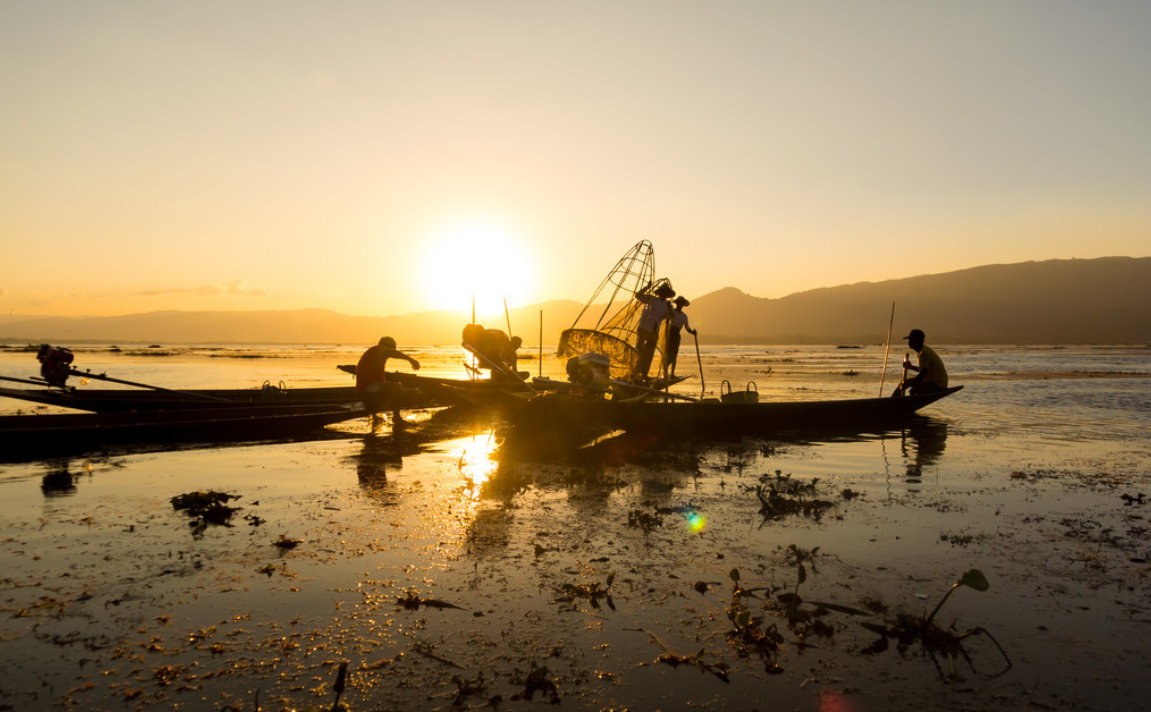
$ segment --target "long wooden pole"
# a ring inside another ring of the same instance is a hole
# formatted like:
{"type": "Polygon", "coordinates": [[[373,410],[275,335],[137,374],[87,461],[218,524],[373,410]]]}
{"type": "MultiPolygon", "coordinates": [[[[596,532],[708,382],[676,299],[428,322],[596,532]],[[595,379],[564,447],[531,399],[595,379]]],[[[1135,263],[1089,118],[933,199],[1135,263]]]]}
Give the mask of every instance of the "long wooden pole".
{"type": "Polygon", "coordinates": [[[508,367],[487,357],[469,345],[464,344],[464,348],[471,353],[490,368],[493,372],[498,371],[533,393],[537,393],[537,391],[519,377],[518,374],[513,373],[508,367]]]}
{"type": "Polygon", "coordinates": [[[701,389],[701,399],[706,393],[703,370],[702,365],[702,359],[700,353],[698,338],[698,333],[693,333],[697,355],[697,361],[700,369],[701,389]]]}
{"type": "Polygon", "coordinates": [[[880,388],[879,397],[883,397],[885,382],[886,370],[888,362],[888,357],[892,333],[896,302],[893,300],[886,345],[885,350],[885,354],[880,388]]]}
{"type": "Polygon", "coordinates": [[[153,390],[187,396],[204,400],[230,402],[229,399],[211,396],[193,391],[172,389],[110,377],[105,374],[96,374],[89,371],[80,371],[76,369],[70,369],[71,375],[83,378],[92,378],[115,383],[153,390]]]}
{"type": "Polygon", "coordinates": [[[538,362],[538,374],[541,378],[542,376],[543,346],[543,311],[541,308],[539,315],[539,334],[538,355],[539,353],[538,362]]]}

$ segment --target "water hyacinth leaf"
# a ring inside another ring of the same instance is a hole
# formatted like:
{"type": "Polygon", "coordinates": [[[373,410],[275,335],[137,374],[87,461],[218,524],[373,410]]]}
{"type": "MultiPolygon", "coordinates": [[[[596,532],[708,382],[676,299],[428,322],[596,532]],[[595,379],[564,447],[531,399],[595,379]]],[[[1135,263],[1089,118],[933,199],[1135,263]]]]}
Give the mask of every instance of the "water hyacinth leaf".
{"type": "Polygon", "coordinates": [[[990,585],[985,576],[977,569],[971,569],[962,576],[960,583],[977,591],[984,592],[988,590],[990,585]]]}
{"type": "Polygon", "coordinates": [[[801,563],[797,565],[798,567],[798,583],[801,584],[806,581],[806,570],[803,564],[801,563]]]}
{"type": "Polygon", "coordinates": [[[740,574],[738,568],[734,568],[729,572],[729,576],[733,582],[739,583],[740,579],[740,574]]]}

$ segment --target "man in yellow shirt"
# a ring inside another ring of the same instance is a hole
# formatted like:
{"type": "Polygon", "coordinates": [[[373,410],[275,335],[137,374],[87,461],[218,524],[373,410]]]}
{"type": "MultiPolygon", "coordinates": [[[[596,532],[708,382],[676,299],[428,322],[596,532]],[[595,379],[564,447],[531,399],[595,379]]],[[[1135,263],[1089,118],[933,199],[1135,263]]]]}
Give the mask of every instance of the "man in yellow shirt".
{"type": "Polygon", "coordinates": [[[908,340],[908,345],[918,353],[918,365],[912,365],[906,355],[903,365],[905,369],[917,372],[916,376],[911,380],[903,384],[903,388],[913,394],[929,393],[944,390],[948,387],[948,376],[942,360],[933,349],[925,345],[925,335],[923,331],[918,329],[913,329],[904,339],[908,340]]]}

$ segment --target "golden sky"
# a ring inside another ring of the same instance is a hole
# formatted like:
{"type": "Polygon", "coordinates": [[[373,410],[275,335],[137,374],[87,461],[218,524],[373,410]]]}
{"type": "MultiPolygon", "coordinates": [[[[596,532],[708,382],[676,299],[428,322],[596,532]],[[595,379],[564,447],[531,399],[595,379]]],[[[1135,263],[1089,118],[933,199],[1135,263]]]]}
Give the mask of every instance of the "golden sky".
{"type": "Polygon", "coordinates": [[[1043,0],[957,3],[748,0],[297,2],[293,0],[0,2],[0,314],[105,315],[160,310],[327,308],[351,314],[391,315],[441,308],[470,310],[470,296],[515,307],[550,299],[587,300],[616,261],[639,239],[655,244],[657,272],[690,298],[731,285],[761,298],[857,281],[877,281],[989,264],[1060,258],[1151,254],[1151,47],[1151,2],[1043,0]]]}

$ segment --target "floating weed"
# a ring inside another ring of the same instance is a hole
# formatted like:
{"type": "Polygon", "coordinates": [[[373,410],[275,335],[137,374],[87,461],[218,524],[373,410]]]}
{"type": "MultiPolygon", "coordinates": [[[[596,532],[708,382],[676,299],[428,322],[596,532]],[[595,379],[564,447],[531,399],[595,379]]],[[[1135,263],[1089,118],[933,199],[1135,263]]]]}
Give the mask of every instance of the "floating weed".
{"type": "Polygon", "coordinates": [[[401,596],[397,597],[396,604],[402,608],[408,610],[417,610],[422,607],[445,609],[455,609],[464,610],[459,606],[443,601],[431,598],[422,598],[414,592],[410,591],[401,596]]]}
{"type": "Polygon", "coordinates": [[[634,528],[638,527],[646,534],[650,533],[663,524],[663,519],[658,512],[645,512],[639,509],[633,509],[628,512],[628,521],[627,526],[634,528]]]}
{"type": "Polygon", "coordinates": [[[483,671],[480,671],[475,680],[468,680],[464,679],[459,676],[454,676],[450,679],[457,687],[457,693],[452,705],[455,707],[461,707],[465,705],[468,697],[484,695],[487,689],[487,684],[485,681],[483,671]]]}
{"type": "Polygon", "coordinates": [[[570,603],[578,597],[587,598],[593,608],[600,609],[599,599],[604,599],[610,609],[615,610],[614,603],[610,594],[610,590],[614,582],[615,572],[609,573],[603,586],[599,582],[578,585],[566,582],[560,589],[561,595],[560,600],[565,603],[570,603]]]}
{"type": "Polygon", "coordinates": [[[240,498],[240,496],[216,491],[197,491],[171,497],[171,504],[176,511],[184,511],[191,519],[190,524],[194,537],[200,537],[209,525],[231,526],[231,519],[233,515],[240,508],[228,506],[229,501],[240,498]]]}
{"type": "Polygon", "coordinates": [[[729,575],[733,582],[733,598],[726,611],[728,617],[734,628],[727,633],[729,644],[733,646],[738,656],[746,658],[756,654],[764,663],[766,672],[770,674],[780,674],[784,671],[775,660],[775,655],[779,648],[785,641],[774,624],[765,627],[763,618],[754,616],[747,607],[744,598],[755,597],[751,590],[743,588],[738,569],[732,569],[729,575]]]}
{"type": "Polygon", "coordinates": [[[774,476],[766,475],[760,478],[760,483],[756,488],[756,494],[761,503],[760,514],[766,519],[778,519],[788,515],[801,514],[817,520],[821,518],[824,512],[836,506],[833,502],[816,498],[817,478],[808,483],[793,480],[790,475],[784,475],[777,469],[774,476]]]}
{"type": "Polygon", "coordinates": [[[286,534],[281,534],[278,540],[272,543],[275,546],[284,550],[291,550],[296,548],[299,544],[303,543],[301,540],[289,538],[286,534]]]}
{"type": "Polygon", "coordinates": [[[731,682],[728,675],[729,667],[725,662],[709,663],[704,661],[703,657],[706,653],[705,649],[700,649],[697,653],[690,655],[681,655],[674,652],[653,633],[641,628],[630,628],[626,629],[645,633],[665,651],[655,659],[656,663],[671,665],[674,669],[682,665],[689,665],[711,674],[726,683],[731,682]]]}
{"type": "Polygon", "coordinates": [[[919,644],[939,667],[935,656],[942,655],[948,662],[948,678],[961,679],[955,668],[955,658],[961,656],[974,671],[975,667],[962,642],[975,635],[985,635],[999,651],[1007,666],[994,676],[1002,675],[1013,667],[1011,661],[996,639],[985,629],[977,627],[961,633],[943,629],[934,624],[935,617],[953,592],[959,587],[967,587],[980,592],[988,591],[990,585],[985,576],[977,569],[970,569],[955,583],[948,590],[930,613],[921,617],[905,613],[897,614],[893,622],[886,625],[870,623],[863,624],[867,629],[880,634],[880,638],[862,651],[866,654],[876,654],[888,649],[890,637],[896,639],[901,654],[914,644],[919,644]]]}
{"type": "Polygon", "coordinates": [[[764,610],[784,619],[799,645],[807,645],[811,636],[832,637],[836,629],[823,618],[833,612],[851,615],[868,615],[867,611],[824,601],[806,601],[799,595],[799,586],[807,580],[807,570],[809,566],[815,571],[814,560],[820,548],[806,550],[791,544],[785,552],[787,563],[797,569],[797,582],[793,590],[785,591],[775,586],[753,589],[743,588],[738,569],[733,569],[728,575],[734,581],[733,600],[727,611],[728,616],[736,629],[727,635],[734,646],[745,656],[752,652],[759,654],[765,661],[767,673],[783,672],[774,661],[773,654],[786,640],[775,624],[766,627],[764,619],[754,617],[742,599],[754,596],[754,591],[766,591],[764,610]]]}
{"type": "Polygon", "coordinates": [[[547,697],[547,701],[553,704],[560,704],[560,699],[557,686],[546,666],[537,666],[533,660],[530,664],[530,671],[520,684],[524,684],[524,692],[512,695],[511,700],[518,700],[525,699],[530,701],[534,700],[534,695],[538,692],[547,697]]]}

